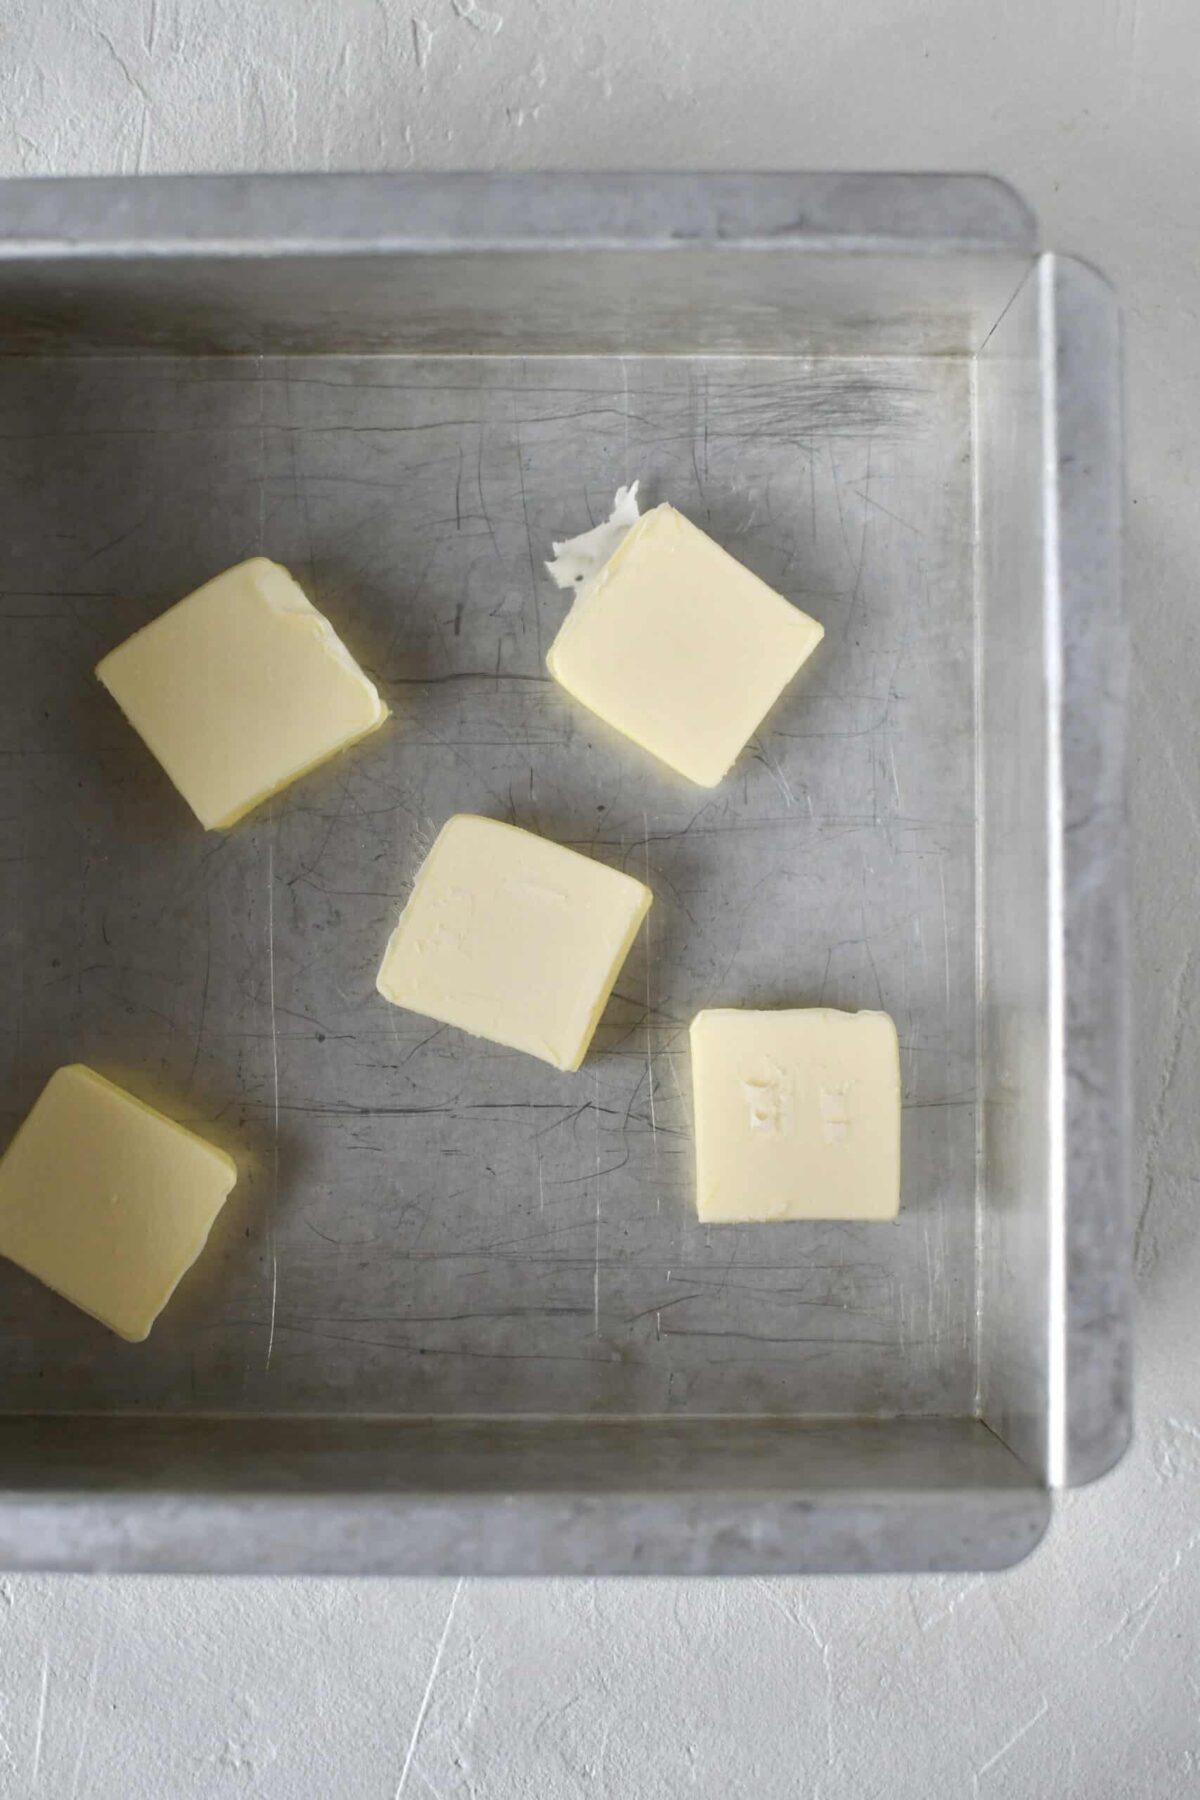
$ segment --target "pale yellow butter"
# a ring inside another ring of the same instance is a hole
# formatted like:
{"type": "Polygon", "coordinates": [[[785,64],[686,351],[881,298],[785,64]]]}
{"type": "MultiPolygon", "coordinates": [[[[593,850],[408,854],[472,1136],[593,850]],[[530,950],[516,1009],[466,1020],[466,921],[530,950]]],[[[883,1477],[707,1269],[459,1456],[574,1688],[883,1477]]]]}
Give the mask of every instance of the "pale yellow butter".
{"type": "Polygon", "coordinates": [[[663,504],[639,517],[601,568],[583,583],[546,659],[551,674],[579,701],[661,760],[702,787],[719,783],[787,685],[823,637],[823,627],[764,583],[672,507],[663,504]]]}
{"type": "Polygon", "coordinates": [[[236,1167],[226,1154],[82,1065],[67,1065],[53,1074],[0,1163],[0,1253],[129,1341],[141,1341],[202,1249],[215,1219],[237,1179],[236,1167]]]}
{"type": "Polygon", "coordinates": [[[225,828],[298,777],[383,724],[389,710],[324,617],[312,605],[287,570],[260,556],[225,571],[159,616],[103,659],[95,672],[206,828],[225,828]]]}
{"type": "Polygon", "coordinates": [[[414,889],[388,945],[376,986],[390,1002],[572,1071],[581,1064],[614,983],[653,896],[637,879],[516,827],[473,815],[456,815],[444,825],[418,876],[414,889]]]}
{"type": "Polygon", "coordinates": [[[695,1114],[698,1215],[702,1221],[892,1220],[899,1210],[901,1093],[897,1033],[892,1019],[884,1013],[814,1010],[706,1010],[695,1016],[690,1033],[695,1114]]]}

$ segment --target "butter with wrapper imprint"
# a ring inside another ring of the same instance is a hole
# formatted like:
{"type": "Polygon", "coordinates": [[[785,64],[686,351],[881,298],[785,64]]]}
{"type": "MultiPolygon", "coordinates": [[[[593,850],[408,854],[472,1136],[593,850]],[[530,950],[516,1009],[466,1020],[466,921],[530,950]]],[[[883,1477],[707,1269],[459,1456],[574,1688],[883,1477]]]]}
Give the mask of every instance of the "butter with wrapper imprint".
{"type": "Polygon", "coordinates": [[[413,893],[389,942],[376,986],[388,1001],[572,1071],[580,1067],[616,978],[653,899],[649,889],[635,878],[519,828],[473,815],[456,815],[445,824],[417,877],[413,893]]]}
{"type": "Polygon", "coordinates": [[[690,1031],[695,1111],[698,1216],[704,1222],[721,1223],[823,1220],[888,1221],[899,1213],[901,1091],[897,1031],[885,1013],[814,1008],[770,1010],[712,1009],[697,1014],[690,1031]]]}

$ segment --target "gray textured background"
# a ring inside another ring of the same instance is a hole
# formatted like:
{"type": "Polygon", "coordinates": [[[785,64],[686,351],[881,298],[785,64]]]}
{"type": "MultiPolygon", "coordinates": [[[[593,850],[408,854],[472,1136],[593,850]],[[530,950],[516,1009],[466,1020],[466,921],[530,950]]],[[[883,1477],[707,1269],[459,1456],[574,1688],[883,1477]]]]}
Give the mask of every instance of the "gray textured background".
{"type": "Polygon", "coordinates": [[[1192,877],[1200,828],[1200,642],[1193,594],[1200,544],[1195,474],[1200,434],[1200,142],[1194,87],[1200,33],[1192,0],[1012,0],[1003,10],[971,0],[664,0],[653,10],[629,0],[259,0],[254,6],[223,0],[8,0],[0,15],[0,170],[16,173],[301,167],[937,167],[987,169],[1011,178],[1040,211],[1046,243],[1096,259],[1126,301],[1130,412],[1129,594],[1134,628],[1133,800],[1136,842],[1139,1355],[1139,1442],[1114,1478],[1067,1499],[1049,1540],[1027,1566],[999,1578],[751,1583],[424,1583],[11,1580],[0,1585],[0,1794],[130,1799],[219,1795],[658,1796],[1127,1796],[1194,1794],[1200,1786],[1200,1666],[1193,1641],[1200,1584],[1200,1417],[1197,1190],[1197,968],[1192,877]]]}

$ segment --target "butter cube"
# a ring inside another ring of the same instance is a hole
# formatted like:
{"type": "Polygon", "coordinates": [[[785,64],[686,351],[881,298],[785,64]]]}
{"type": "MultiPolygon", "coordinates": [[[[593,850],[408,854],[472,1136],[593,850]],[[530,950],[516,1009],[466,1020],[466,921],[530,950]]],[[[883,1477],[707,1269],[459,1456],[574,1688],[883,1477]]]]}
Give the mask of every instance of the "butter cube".
{"type": "Polygon", "coordinates": [[[53,1074],[0,1163],[0,1252],[125,1339],[141,1341],[204,1246],[212,1224],[236,1181],[236,1168],[229,1156],[82,1065],[67,1065],[53,1074]]]}
{"type": "Polygon", "coordinates": [[[672,507],[663,504],[640,517],[596,574],[583,585],[546,658],[550,673],[581,703],[681,774],[704,787],[717,786],[782,692],[825,634],[822,626],[770,588],[672,507]]]}
{"type": "Polygon", "coordinates": [[[387,707],[321,613],[315,609],[286,569],[258,556],[219,574],[133,635],[101,661],[95,672],[207,830],[225,828],[301,775],[379,727],[388,715],[387,707]]]}
{"type": "Polygon", "coordinates": [[[489,1040],[531,1054],[567,1071],[579,1068],[616,979],[653,897],[637,879],[513,826],[472,815],[456,815],[445,824],[418,875],[414,889],[389,942],[376,985],[387,1000],[489,1040]]]}
{"type": "Polygon", "coordinates": [[[706,1222],[739,1222],[794,1220],[892,1220],[899,1211],[901,1098],[897,1032],[891,1018],[884,1013],[813,1010],[706,1010],[696,1016],[690,1030],[695,1116],[698,1218],[706,1222]]]}

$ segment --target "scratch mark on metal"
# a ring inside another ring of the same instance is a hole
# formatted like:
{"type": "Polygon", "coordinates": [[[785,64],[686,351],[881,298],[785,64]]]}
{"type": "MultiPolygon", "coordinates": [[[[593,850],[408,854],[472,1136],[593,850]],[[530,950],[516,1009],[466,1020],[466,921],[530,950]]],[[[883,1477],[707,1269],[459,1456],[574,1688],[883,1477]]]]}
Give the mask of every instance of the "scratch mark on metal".
{"type": "Polygon", "coordinates": [[[894,750],[889,742],[888,751],[891,779],[896,801],[897,811],[903,811],[903,805],[896,767],[894,750]]]}
{"type": "MultiPolygon", "coordinates": [[[[543,674],[543,651],[540,608],[538,598],[540,573],[534,551],[528,505],[528,498],[525,480],[523,447],[520,421],[514,400],[513,413],[513,425],[516,449],[518,479],[530,574],[530,591],[532,598],[537,654],[537,670],[543,674]]],[[[482,501],[482,486],[480,482],[480,493],[482,501]]]]}
{"type": "Polygon", "coordinates": [[[676,1052],[667,1049],[666,1053],[667,1066],[673,1082],[679,1102],[686,1117],[688,1110],[688,1103],[680,1082],[675,1063],[676,1052]]]}
{"type": "Polygon", "coordinates": [[[266,432],[263,355],[260,351],[255,360],[255,371],[258,438],[258,534],[257,547],[260,554],[265,554],[266,512],[266,432]]]}
{"type": "Polygon", "coordinates": [[[886,516],[904,529],[920,537],[925,536],[920,528],[907,521],[897,513],[884,506],[869,493],[869,488],[861,488],[853,484],[849,484],[849,490],[868,505],[886,516]]]}
{"type": "Polygon", "coordinates": [[[416,1717],[394,1799],[401,1800],[432,1696],[456,1610],[464,1583],[464,1578],[460,1576],[456,1583],[432,1662],[422,1699],[416,1717]]]}
{"type": "Polygon", "coordinates": [[[599,1074],[598,1068],[594,1076],[594,1092],[593,1113],[595,1136],[595,1178],[593,1311],[594,1319],[594,1336],[599,1337],[600,1241],[601,1207],[600,1192],[601,1166],[599,1074]]]}
{"type": "Polygon", "coordinates": [[[778,788],[789,811],[794,804],[794,795],[780,765],[767,748],[764,738],[756,737],[753,741],[762,761],[778,788]]]}
{"type": "Polygon", "coordinates": [[[942,928],[944,953],[945,991],[945,1003],[948,1016],[950,1009],[950,961],[946,899],[944,860],[939,857],[939,881],[941,897],[942,928]]]}
{"type": "Polygon", "coordinates": [[[268,1231],[272,1276],[270,1320],[265,1365],[267,1371],[270,1367],[275,1337],[278,1288],[278,1263],[275,1236],[275,1208],[278,1200],[280,1094],[275,972],[274,921],[274,829],[272,821],[268,828],[271,833],[268,844],[268,962],[273,1094],[273,1148],[272,1181],[268,1214],[268,1231]]]}

